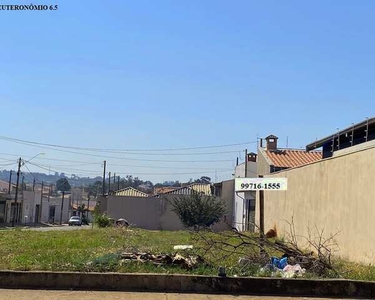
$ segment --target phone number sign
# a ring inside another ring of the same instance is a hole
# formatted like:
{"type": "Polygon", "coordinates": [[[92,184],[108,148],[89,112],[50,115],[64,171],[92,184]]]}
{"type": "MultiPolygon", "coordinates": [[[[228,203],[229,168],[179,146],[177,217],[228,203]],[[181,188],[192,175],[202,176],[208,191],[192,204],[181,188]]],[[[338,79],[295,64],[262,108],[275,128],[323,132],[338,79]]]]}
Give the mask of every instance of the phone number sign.
{"type": "Polygon", "coordinates": [[[265,191],[287,190],[287,178],[236,178],[235,181],[235,191],[238,192],[252,191],[267,190],[265,191]]]}

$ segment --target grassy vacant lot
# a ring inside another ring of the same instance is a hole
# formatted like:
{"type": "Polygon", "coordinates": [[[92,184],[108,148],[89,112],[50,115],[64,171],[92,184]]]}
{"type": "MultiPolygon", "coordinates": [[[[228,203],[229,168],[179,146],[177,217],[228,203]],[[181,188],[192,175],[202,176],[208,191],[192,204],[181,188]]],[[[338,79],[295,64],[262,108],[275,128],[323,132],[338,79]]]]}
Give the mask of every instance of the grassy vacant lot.
{"type": "MultiPolygon", "coordinates": [[[[122,262],[119,258],[119,253],[126,251],[150,252],[154,254],[165,253],[175,253],[173,246],[179,244],[195,244],[191,234],[187,231],[149,231],[136,229],[129,231],[119,228],[111,228],[101,229],[95,228],[91,230],[61,231],[52,231],[44,232],[15,230],[7,231],[0,231],[0,269],[7,270],[46,270],[63,271],[138,272],[169,273],[182,273],[216,275],[218,266],[222,265],[226,267],[228,275],[256,275],[258,267],[250,268],[243,270],[237,264],[240,255],[235,254],[219,261],[215,261],[209,266],[203,265],[193,270],[189,271],[176,266],[157,266],[150,263],[130,262],[122,262]]],[[[375,267],[344,262],[340,262],[339,267],[340,273],[346,278],[366,280],[375,280],[375,267]]],[[[210,259],[212,263],[212,257],[205,257],[210,259]]]]}
{"type": "MultiPolygon", "coordinates": [[[[188,271],[175,266],[163,267],[154,265],[150,263],[140,263],[134,262],[124,264],[120,262],[118,254],[124,251],[132,252],[133,251],[144,252],[148,251],[155,254],[164,253],[174,253],[173,246],[179,244],[190,244],[190,233],[186,231],[155,231],[137,230],[129,231],[119,228],[109,228],[103,229],[95,228],[91,230],[61,231],[50,231],[44,232],[13,230],[0,232],[0,269],[7,270],[32,270],[77,271],[103,271],[136,272],[179,273],[187,273],[188,271]]],[[[214,270],[204,267],[192,271],[197,274],[211,274],[214,270]]]]}

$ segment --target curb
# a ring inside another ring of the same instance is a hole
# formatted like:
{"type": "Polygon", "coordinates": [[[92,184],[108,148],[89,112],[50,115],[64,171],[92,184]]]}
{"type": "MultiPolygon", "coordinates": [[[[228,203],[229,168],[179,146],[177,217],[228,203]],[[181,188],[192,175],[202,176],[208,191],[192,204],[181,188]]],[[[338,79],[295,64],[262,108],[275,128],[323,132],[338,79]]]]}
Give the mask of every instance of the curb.
{"type": "Polygon", "coordinates": [[[228,294],[283,296],[302,296],[356,298],[375,298],[375,282],[371,282],[335,279],[331,280],[287,279],[266,278],[222,277],[186,275],[147,274],[95,273],[57,272],[46,272],[0,271],[0,288],[9,289],[31,289],[80,290],[133,291],[174,292],[185,293],[228,294]]]}

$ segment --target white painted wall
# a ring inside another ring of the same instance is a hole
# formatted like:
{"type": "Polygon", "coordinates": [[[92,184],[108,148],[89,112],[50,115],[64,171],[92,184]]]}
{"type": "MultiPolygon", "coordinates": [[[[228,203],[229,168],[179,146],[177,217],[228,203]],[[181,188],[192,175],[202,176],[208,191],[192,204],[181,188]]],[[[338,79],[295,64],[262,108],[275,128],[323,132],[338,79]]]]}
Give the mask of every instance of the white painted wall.
{"type": "MultiPolygon", "coordinates": [[[[255,195],[250,192],[241,192],[237,193],[235,192],[234,198],[233,213],[233,222],[232,227],[237,229],[239,231],[245,231],[246,212],[247,214],[246,201],[243,199],[255,199],[255,195]]],[[[257,163],[249,161],[247,165],[247,178],[252,178],[257,177],[257,163]]],[[[235,178],[245,178],[245,162],[235,167],[235,178]]]]}
{"type": "Polygon", "coordinates": [[[35,219],[36,205],[40,205],[41,201],[41,194],[36,192],[28,191],[23,191],[23,201],[22,222],[25,223],[34,223],[35,219]]]}
{"type": "MultiPolygon", "coordinates": [[[[58,197],[51,197],[50,200],[50,206],[55,206],[55,214],[54,223],[60,223],[60,215],[61,211],[62,197],[60,196],[58,197]]],[[[69,206],[70,202],[70,195],[65,195],[64,200],[64,204],[62,218],[62,223],[64,224],[68,222],[70,217],[72,213],[69,206]]]]}
{"type": "MultiPolygon", "coordinates": [[[[24,191],[23,200],[22,223],[34,223],[36,220],[35,216],[36,210],[36,205],[41,205],[41,196],[40,192],[24,191]],[[27,216],[27,218],[24,217],[27,216]]],[[[55,223],[59,223],[60,217],[62,198],[61,196],[48,198],[48,196],[44,194],[43,199],[43,204],[44,205],[40,206],[42,210],[41,215],[41,222],[46,223],[50,222],[49,221],[50,206],[55,206],[55,223]]],[[[69,219],[71,214],[70,209],[70,195],[65,195],[64,200],[64,205],[63,212],[62,223],[67,223],[69,219]]]]}

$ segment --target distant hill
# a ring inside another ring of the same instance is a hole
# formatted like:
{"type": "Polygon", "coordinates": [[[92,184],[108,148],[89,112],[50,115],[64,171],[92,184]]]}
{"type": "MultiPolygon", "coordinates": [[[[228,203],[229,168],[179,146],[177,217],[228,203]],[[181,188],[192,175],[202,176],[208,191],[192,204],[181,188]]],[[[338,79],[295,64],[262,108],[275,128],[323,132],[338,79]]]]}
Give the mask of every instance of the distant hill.
{"type": "MultiPolygon", "coordinates": [[[[28,173],[23,173],[24,179],[25,184],[32,184],[34,179],[40,182],[44,182],[47,184],[55,184],[58,179],[64,178],[68,178],[70,183],[72,187],[76,187],[85,186],[91,185],[97,181],[103,181],[101,176],[93,178],[87,177],[71,176],[70,178],[63,173],[55,173],[50,175],[43,173],[33,172],[32,174],[28,173]]],[[[8,170],[2,170],[0,173],[0,179],[7,182],[9,181],[10,171],[8,170]]],[[[15,171],[13,171],[12,176],[12,182],[15,183],[16,181],[16,176],[17,176],[15,171]]]]}
{"type": "MultiPolygon", "coordinates": [[[[80,177],[73,174],[73,175],[69,177],[62,173],[47,174],[43,173],[33,172],[34,173],[23,172],[24,179],[24,183],[29,185],[33,183],[34,177],[39,183],[43,181],[46,184],[55,184],[59,179],[63,178],[67,178],[69,182],[72,187],[80,187],[84,186],[92,188],[95,183],[99,181],[101,183],[103,179],[99,176],[93,178],[87,177],[80,177]]],[[[126,177],[120,179],[120,189],[130,186],[141,190],[145,192],[152,192],[154,188],[169,187],[178,187],[185,186],[192,183],[209,183],[211,179],[207,176],[203,176],[200,178],[195,180],[191,179],[188,183],[182,183],[178,181],[165,181],[162,183],[156,183],[155,185],[149,181],[144,181],[138,178],[131,175],[127,175],[126,177]]],[[[10,170],[2,170],[0,173],[0,180],[4,181],[9,182],[10,170]]],[[[16,172],[12,170],[12,183],[16,183],[16,172]]],[[[117,183],[114,188],[117,189],[117,183]]],[[[21,183],[22,177],[20,179],[20,185],[21,183]]],[[[108,182],[108,178],[106,178],[106,182],[108,182]]],[[[97,191],[96,187],[94,190],[97,191]]]]}

